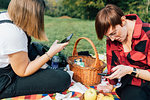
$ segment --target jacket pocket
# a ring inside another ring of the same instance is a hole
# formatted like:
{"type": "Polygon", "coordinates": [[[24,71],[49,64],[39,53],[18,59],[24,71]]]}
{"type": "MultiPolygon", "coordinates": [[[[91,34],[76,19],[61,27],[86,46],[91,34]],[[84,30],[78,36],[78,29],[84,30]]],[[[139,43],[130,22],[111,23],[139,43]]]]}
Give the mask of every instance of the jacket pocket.
{"type": "Polygon", "coordinates": [[[10,72],[1,74],[0,77],[0,92],[1,92],[11,84],[13,79],[14,79],[16,75],[15,74],[12,70],[10,72]]]}
{"type": "Polygon", "coordinates": [[[4,75],[0,75],[0,92],[1,92],[10,84],[12,79],[11,78],[8,74],[2,74],[4,75]]]}

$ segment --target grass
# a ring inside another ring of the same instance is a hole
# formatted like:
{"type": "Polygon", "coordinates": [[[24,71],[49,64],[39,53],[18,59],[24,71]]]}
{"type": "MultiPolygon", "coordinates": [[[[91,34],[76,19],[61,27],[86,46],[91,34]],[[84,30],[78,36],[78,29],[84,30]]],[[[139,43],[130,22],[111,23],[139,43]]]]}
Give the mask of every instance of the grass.
{"type": "MultiPolygon", "coordinates": [[[[49,41],[47,42],[42,42],[33,38],[32,39],[33,41],[40,42],[49,46],[50,47],[51,45],[56,39],[60,41],[67,37],[68,36],[72,33],[75,33],[70,41],[69,45],[62,51],[66,56],[71,56],[72,54],[74,45],[76,40],[81,37],[86,37],[92,40],[95,45],[97,49],[98,53],[104,53],[106,51],[105,40],[104,38],[102,41],[98,40],[97,36],[96,35],[94,23],[95,23],[94,21],[84,20],[73,18],[69,19],[65,19],[54,17],[46,16],[45,14],[45,31],[48,37],[49,41]]],[[[85,40],[81,40],[78,44],[77,47],[77,51],[89,51],[89,53],[94,55],[94,51],[92,47],[89,42],[85,40]]],[[[0,9],[0,11],[5,11],[4,9],[0,9]]]]}
{"type": "MultiPolygon", "coordinates": [[[[86,37],[92,40],[95,45],[97,49],[98,53],[104,53],[106,49],[106,45],[105,40],[104,38],[102,41],[98,40],[95,30],[94,21],[84,20],[74,18],[68,19],[64,19],[53,17],[45,16],[45,30],[49,40],[48,42],[41,42],[49,46],[51,46],[51,45],[56,39],[60,41],[64,39],[64,38],[68,36],[72,33],[75,33],[70,41],[69,45],[62,51],[66,56],[71,56],[72,54],[73,49],[75,41],[79,38],[82,37],[86,37]]],[[[89,53],[94,55],[94,51],[92,47],[89,42],[85,40],[81,40],[78,44],[77,47],[77,51],[89,51],[89,53]]],[[[33,41],[38,41],[34,39],[33,39],[33,41]]]]}
{"type": "Polygon", "coordinates": [[[6,11],[6,9],[0,9],[0,11],[6,11]]]}

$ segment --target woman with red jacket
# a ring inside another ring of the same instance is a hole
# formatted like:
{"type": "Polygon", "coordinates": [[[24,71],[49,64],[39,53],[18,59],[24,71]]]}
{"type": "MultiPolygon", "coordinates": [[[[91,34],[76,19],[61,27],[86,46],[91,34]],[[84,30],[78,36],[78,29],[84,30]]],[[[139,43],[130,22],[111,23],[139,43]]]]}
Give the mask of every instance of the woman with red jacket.
{"type": "Polygon", "coordinates": [[[103,39],[104,35],[107,37],[107,67],[109,76],[105,77],[107,78],[109,82],[108,86],[105,86],[104,91],[105,89],[109,90],[109,92],[113,89],[113,85],[117,83],[118,79],[122,78],[121,79],[121,87],[117,88],[116,91],[119,96],[120,96],[121,100],[150,100],[150,24],[144,22],[135,14],[124,15],[124,14],[120,8],[114,5],[110,4],[103,8],[103,9],[99,11],[96,17],[95,24],[96,32],[99,39],[103,39]]]}

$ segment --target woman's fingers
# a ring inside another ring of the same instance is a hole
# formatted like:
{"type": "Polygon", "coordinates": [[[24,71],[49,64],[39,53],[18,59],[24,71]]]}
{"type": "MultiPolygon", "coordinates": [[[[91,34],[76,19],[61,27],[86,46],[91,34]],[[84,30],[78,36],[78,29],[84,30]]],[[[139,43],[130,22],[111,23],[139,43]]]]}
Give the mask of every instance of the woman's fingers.
{"type": "Polygon", "coordinates": [[[105,84],[100,84],[97,86],[97,90],[100,91],[107,92],[111,92],[113,88],[113,85],[112,85],[108,83],[109,84],[103,85],[105,84]]]}
{"type": "Polygon", "coordinates": [[[111,72],[113,72],[117,70],[118,68],[119,70],[119,66],[115,66],[117,67],[113,67],[111,70],[111,72]]]}
{"type": "Polygon", "coordinates": [[[63,43],[64,46],[66,46],[70,43],[68,42],[63,43]]]}
{"type": "Polygon", "coordinates": [[[111,75],[106,77],[106,78],[113,79],[118,78],[120,74],[119,70],[118,69],[114,71],[111,75]]]}
{"type": "Polygon", "coordinates": [[[111,75],[106,77],[107,78],[111,79],[120,78],[126,75],[126,74],[130,74],[129,73],[132,68],[133,67],[123,65],[119,65],[117,66],[111,69],[113,70],[111,70],[112,74],[111,75]]]}

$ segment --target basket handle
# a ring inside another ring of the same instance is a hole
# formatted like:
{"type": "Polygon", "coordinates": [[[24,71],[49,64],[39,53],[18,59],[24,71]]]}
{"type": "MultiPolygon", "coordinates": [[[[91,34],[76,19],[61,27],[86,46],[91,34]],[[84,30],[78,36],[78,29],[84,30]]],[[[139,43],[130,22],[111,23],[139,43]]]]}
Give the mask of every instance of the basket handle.
{"type": "Polygon", "coordinates": [[[98,53],[96,48],[93,42],[88,38],[84,37],[79,37],[81,38],[77,39],[74,45],[73,51],[72,55],[74,56],[78,56],[77,47],[77,45],[81,39],[85,39],[86,40],[90,43],[94,50],[96,58],[95,65],[94,63],[93,67],[99,67],[100,65],[100,63],[98,53]]]}

